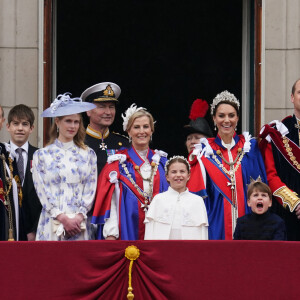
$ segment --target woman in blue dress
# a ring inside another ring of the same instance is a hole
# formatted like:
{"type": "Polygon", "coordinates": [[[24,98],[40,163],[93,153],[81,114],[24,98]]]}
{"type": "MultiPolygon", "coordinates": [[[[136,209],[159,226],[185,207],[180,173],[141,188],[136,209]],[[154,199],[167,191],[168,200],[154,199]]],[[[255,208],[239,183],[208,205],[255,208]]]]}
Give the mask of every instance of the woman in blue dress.
{"type": "Polygon", "coordinates": [[[43,112],[42,117],[55,117],[50,134],[50,143],[45,147],[35,152],[33,159],[33,165],[32,169],[35,188],[40,201],[42,205],[42,209],[37,230],[36,240],[56,241],[61,240],[89,240],[89,228],[87,218],[87,214],[92,206],[96,189],[97,177],[97,160],[95,152],[84,144],[85,131],[82,123],[82,119],[80,113],[95,108],[94,104],[82,102],[80,98],[72,99],[66,94],[57,97],[50,107],[43,112]]]}

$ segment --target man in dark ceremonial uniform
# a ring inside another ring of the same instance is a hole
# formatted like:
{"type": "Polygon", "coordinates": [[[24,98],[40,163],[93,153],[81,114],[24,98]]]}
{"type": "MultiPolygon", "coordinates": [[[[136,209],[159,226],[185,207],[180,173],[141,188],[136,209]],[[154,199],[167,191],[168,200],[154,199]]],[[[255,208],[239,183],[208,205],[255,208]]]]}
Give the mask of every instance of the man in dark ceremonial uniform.
{"type": "Polygon", "coordinates": [[[8,241],[27,240],[23,210],[22,204],[22,193],[21,189],[20,180],[16,172],[16,166],[14,161],[10,154],[6,149],[4,144],[0,143],[0,241],[8,241]]]}
{"type": "Polygon", "coordinates": [[[273,200],[274,211],[280,215],[284,220],[286,224],[288,240],[300,240],[300,164],[300,102],[300,78],[292,86],[291,101],[294,106],[294,115],[286,117],[282,122],[274,121],[262,128],[260,136],[262,139],[260,146],[265,162],[268,182],[273,194],[281,205],[276,206],[273,200]]]}
{"type": "Polygon", "coordinates": [[[129,146],[129,142],[126,137],[114,132],[110,132],[109,128],[114,121],[116,110],[116,104],[120,95],[121,89],[117,84],[110,82],[103,82],[90,87],[83,92],[81,96],[82,100],[96,104],[97,108],[87,112],[89,119],[89,124],[86,131],[85,143],[94,150],[97,156],[97,160],[98,174],[99,174],[107,161],[107,157],[116,153],[118,149],[129,146]]]}

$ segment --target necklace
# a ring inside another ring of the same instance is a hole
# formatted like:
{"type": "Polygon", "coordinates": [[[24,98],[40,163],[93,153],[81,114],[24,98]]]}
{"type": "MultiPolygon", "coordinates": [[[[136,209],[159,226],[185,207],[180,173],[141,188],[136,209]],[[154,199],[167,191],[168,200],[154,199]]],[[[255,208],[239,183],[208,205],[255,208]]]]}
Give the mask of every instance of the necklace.
{"type": "Polygon", "coordinates": [[[153,162],[151,164],[151,173],[149,177],[147,178],[143,177],[143,176],[140,170],[140,167],[136,165],[134,168],[142,178],[144,181],[148,181],[150,183],[153,178],[154,171],[154,167],[157,165],[153,162]]]}
{"type": "Polygon", "coordinates": [[[143,180],[148,181],[149,183],[149,191],[148,193],[139,187],[135,181],[133,180],[132,176],[129,172],[127,167],[125,163],[122,164],[122,168],[123,168],[128,178],[133,185],[141,196],[145,199],[144,203],[138,199],[141,203],[141,208],[146,212],[152,200],[153,190],[153,183],[154,177],[156,174],[159,165],[153,162],[151,164],[152,169],[151,170],[151,174],[149,178],[144,178],[141,173],[138,166],[137,165],[133,168],[139,173],[143,180]]]}
{"type": "MultiPolygon", "coordinates": [[[[238,154],[234,161],[233,162],[229,162],[225,159],[220,150],[217,150],[217,155],[219,155],[226,164],[230,166],[230,170],[228,171],[216,156],[214,153],[212,156],[212,158],[216,161],[219,166],[225,173],[231,177],[233,176],[234,178],[235,173],[239,167],[239,165],[240,165],[245,153],[244,152],[240,147],[238,150],[238,154]],[[235,163],[237,165],[234,167],[235,163]]],[[[231,189],[235,189],[235,180],[234,181],[234,186],[232,185],[231,185],[231,189]]],[[[230,183],[232,184],[233,182],[230,183]]],[[[228,184],[229,186],[229,183],[228,184]]]]}
{"type": "Polygon", "coordinates": [[[218,166],[228,175],[230,176],[230,182],[227,182],[227,186],[230,186],[232,195],[232,205],[231,203],[232,210],[231,208],[232,214],[232,231],[234,232],[235,229],[238,216],[238,208],[237,201],[236,186],[235,173],[238,169],[240,165],[245,153],[244,152],[241,148],[238,148],[238,154],[234,161],[233,162],[229,162],[225,159],[220,150],[216,151],[217,155],[219,155],[226,164],[230,166],[230,170],[228,171],[220,161],[215,154],[212,155],[213,159],[217,162],[218,166]]]}

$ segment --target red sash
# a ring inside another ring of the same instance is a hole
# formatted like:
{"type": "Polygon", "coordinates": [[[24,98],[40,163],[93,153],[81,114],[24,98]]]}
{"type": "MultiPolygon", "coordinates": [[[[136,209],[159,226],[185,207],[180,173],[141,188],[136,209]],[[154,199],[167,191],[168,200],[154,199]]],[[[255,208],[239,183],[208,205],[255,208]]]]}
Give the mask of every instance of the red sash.
{"type": "Polygon", "coordinates": [[[201,158],[206,170],[216,187],[219,191],[227,200],[231,205],[232,203],[232,194],[231,185],[228,184],[232,182],[231,181],[222,170],[213,163],[210,159],[203,156],[201,158]]]}
{"type": "Polygon", "coordinates": [[[290,149],[291,147],[291,152],[289,153],[293,153],[293,156],[287,155],[289,154],[285,146],[283,137],[279,131],[269,125],[265,125],[264,129],[260,136],[264,140],[268,134],[271,138],[274,144],[278,150],[284,157],[289,164],[299,173],[300,173],[300,169],[297,168],[297,165],[300,165],[299,160],[300,162],[300,150],[299,146],[294,143],[293,141],[286,137],[286,139],[288,142],[290,149]],[[290,159],[294,156],[295,160],[290,159]],[[299,162],[295,164],[294,165],[294,161],[299,162]]]}

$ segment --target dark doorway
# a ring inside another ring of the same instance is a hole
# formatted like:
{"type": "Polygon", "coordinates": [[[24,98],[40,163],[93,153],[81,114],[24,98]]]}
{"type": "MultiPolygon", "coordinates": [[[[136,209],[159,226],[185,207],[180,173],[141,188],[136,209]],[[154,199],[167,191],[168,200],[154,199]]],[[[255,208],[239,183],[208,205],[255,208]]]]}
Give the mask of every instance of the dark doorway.
{"type": "MultiPolygon", "coordinates": [[[[170,155],[179,154],[186,155],[182,127],[189,122],[188,116],[191,104],[197,98],[205,99],[210,103],[217,93],[227,89],[241,99],[242,73],[242,0],[223,1],[219,0],[201,1],[130,0],[126,1],[114,0],[60,0],[56,2],[57,14],[57,93],[71,92],[74,96],[80,96],[81,92],[93,84],[104,81],[116,82],[122,89],[115,122],[113,129],[123,134],[120,114],[133,103],[147,108],[157,121],[152,148],[164,150],[170,155]]],[[[209,111],[206,118],[211,121],[209,111]]]]}

